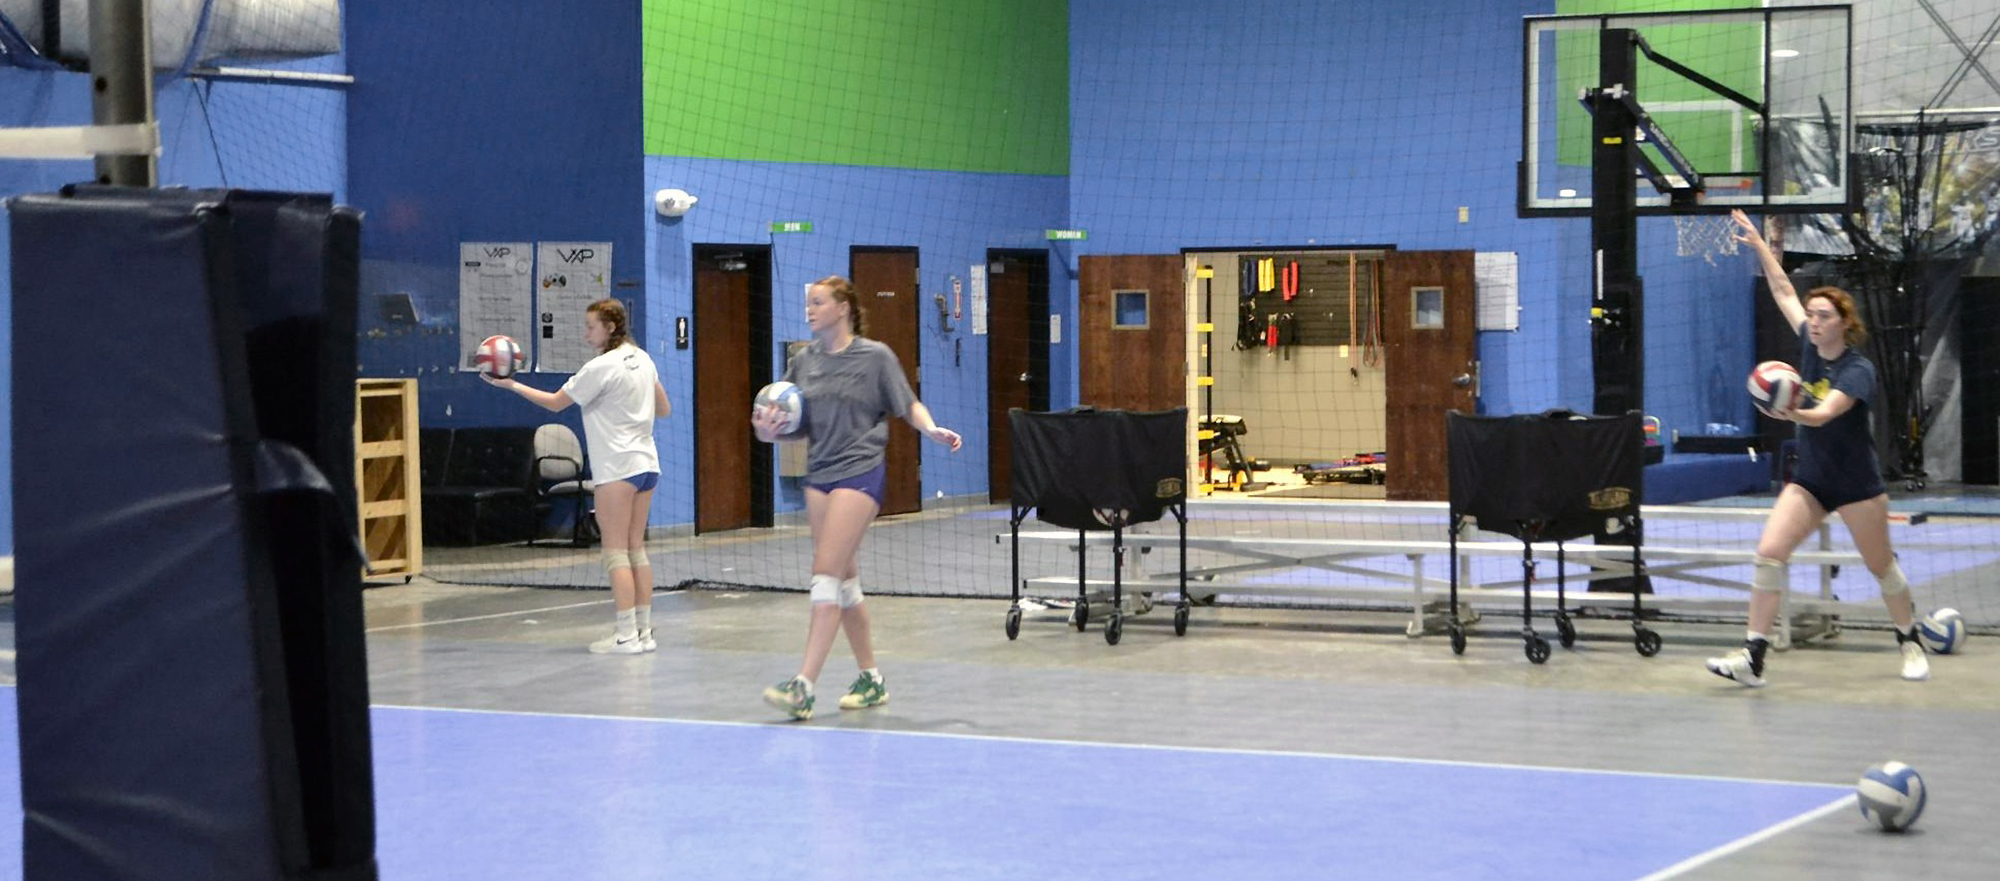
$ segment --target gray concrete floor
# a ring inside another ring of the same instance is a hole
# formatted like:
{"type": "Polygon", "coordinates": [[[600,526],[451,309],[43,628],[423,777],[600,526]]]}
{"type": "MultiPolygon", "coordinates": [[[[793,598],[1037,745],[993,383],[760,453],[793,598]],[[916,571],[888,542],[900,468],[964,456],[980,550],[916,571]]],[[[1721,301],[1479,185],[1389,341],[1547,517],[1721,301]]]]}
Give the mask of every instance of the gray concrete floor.
{"type": "MultiPolygon", "coordinates": [[[[1439,637],[1405,638],[1400,615],[1348,611],[1198,608],[1185,638],[1172,635],[1169,607],[1129,620],[1120,646],[1106,646],[1098,627],[1079,635],[1055,612],[1031,613],[1016,642],[1002,632],[1006,600],[875,596],[869,600],[892,703],[864,713],[825,710],[810,725],[1127,744],[1276,751],[1848,784],[1874,763],[1895,757],[1920,769],[1932,791],[1930,806],[1912,835],[1871,832],[1857,812],[1839,810],[1762,840],[1677,877],[1807,879],[1904,876],[1977,877],[2000,861],[2000,645],[1975,636],[1964,654],[1935,658],[1931,682],[1903,683],[1890,634],[1859,630],[1772,657],[1769,688],[1748,691],[1704,672],[1701,659],[1738,643],[1741,626],[1660,623],[1665,648],[1650,660],[1635,655],[1625,622],[1584,620],[1578,644],[1536,667],[1522,657],[1518,618],[1491,616],[1478,626],[1463,657],[1439,637]]],[[[409,585],[373,588],[367,594],[373,700],[382,704],[777,724],[779,719],[758,698],[760,688],[795,671],[803,642],[806,602],[801,593],[705,591],[661,594],[655,600],[659,653],[630,657],[589,656],[583,646],[609,630],[610,597],[600,592],[442,585],[422,578],[409,585]]],[[[1522,841],[1522,866],[1559,858],[1574,841],[1522,841]]],[[[855,671],[841,643],[820,684],[837,695],[855,671]]],[[[1562,811],[1523,794],[1523,810],[1562,811]]]]}

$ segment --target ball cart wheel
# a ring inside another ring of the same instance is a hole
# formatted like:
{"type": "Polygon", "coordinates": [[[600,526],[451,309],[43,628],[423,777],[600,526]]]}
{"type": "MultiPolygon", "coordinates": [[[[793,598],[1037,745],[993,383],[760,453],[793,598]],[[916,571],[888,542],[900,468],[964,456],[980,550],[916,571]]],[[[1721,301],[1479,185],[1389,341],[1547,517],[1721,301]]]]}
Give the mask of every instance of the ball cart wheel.
{"type": "Polygon", "coordinates": [[[1644,628],[1639,628],[1635,633],[1635,650],[1643,657],[1652,657],[1658,653],[1662,645],[1662,640],[1657,632],[1644,628]]]}
{"type": "Polygon", "coordinates": [[[1537,635],[1531,635],[1526,638],[1524,648],[1525,655],[1531,662],[1538,665],[1545,663],[1550,654],[1550,645],[1546,639],[1537,635]]]}

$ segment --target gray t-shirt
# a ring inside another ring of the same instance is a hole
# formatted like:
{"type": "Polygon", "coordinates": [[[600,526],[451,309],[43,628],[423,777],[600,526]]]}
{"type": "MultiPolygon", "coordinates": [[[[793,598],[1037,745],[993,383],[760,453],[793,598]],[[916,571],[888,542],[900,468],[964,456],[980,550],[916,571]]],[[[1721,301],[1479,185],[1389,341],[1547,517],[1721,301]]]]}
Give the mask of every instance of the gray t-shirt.
{"type": "Polygon", "coordinates": [[[884,343],[858,336],[839,353],[827,354],[816,340],[793,356],[782,378],[798,386],[804,399],[804,432],[809,440],[806,483],[827,484],[863,473],[884,461],[889,429],[887,417],[903,418],[916,399],[897,357],[884,343]]]}

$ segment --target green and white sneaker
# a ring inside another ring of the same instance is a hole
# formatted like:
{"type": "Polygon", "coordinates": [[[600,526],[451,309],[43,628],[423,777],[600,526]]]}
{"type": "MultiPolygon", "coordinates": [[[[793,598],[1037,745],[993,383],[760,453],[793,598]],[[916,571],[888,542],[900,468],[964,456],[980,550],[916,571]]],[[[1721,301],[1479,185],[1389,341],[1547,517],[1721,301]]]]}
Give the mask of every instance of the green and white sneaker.
{"type": "Polygon", "coordinates": [[[813,715],[814,698],[808,682],[801,677],[796,676],[764,689],[763,698],[766,702],[787,713],[795,720],[809,720],[813,715]]]}
{"type": "Polygon", "coordinates": [[[877,706],[887,703],[889,698],[885,681],[878,675],[872,676],[864,672],[858,676],[847,692],[839,701],[840,708],[844,710],[859,709],[877,706]]]}

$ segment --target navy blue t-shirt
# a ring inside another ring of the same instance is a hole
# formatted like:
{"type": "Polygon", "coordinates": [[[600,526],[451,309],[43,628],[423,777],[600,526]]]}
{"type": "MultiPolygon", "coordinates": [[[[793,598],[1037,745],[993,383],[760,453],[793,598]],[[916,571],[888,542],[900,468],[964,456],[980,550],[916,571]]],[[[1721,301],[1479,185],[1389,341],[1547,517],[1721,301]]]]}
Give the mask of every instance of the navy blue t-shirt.
{"type": "Polygon", "coordinates": [[[1875,366],[1852,345],[1831,362],[1820,357],[1803,323],[1797,328],[1802,342],[1799,370],[1804,384],[1815,400],[1823,400],[1835,389],[1855,400],[1846,412],[1820,427],[1799,424],[1796,434],[1799,458],[1795,478],[1838,498],[1868,499],[1885,491],[1870,424],[1871,405],[1876,396],[1877,376],[1875,366]]]}

